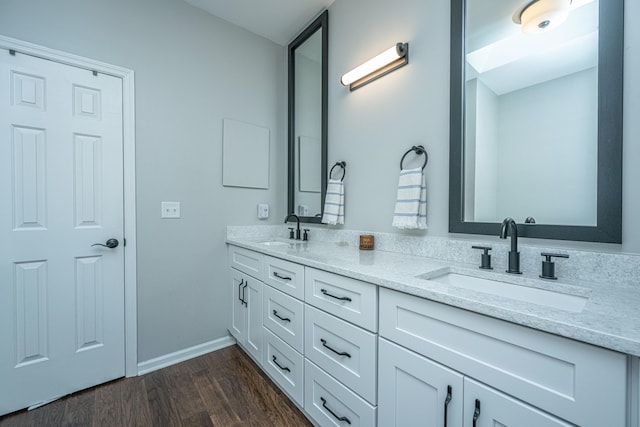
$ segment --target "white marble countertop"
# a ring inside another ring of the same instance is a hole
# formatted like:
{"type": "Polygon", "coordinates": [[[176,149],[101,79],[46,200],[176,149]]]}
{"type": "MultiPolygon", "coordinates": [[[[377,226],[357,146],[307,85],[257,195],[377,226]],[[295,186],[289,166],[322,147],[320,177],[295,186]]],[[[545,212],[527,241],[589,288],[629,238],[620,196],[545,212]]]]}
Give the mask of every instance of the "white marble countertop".
{"type": "Polygon", "coordinates": [[[598,283],[540,280],[537,275],[527,274],[520,276],[504,273],[498,270],[489,271],[481,270],[472,265],[377,250],[365,251],[338,243],[317,241],[292,243],[288,240],[227,238],[227,243],[253,250],[272,256],[356,279],[507,321],[632,355],[640,357],[640,289],[632,283],[620,283],[602,284],[598,283]],[[555,308],[497,295],[460,288],[417,277],[435,277],[448,271],[539,288],[586,298],[586,303],[580,312],[563,308],[555,308]],[[278,243],[269,246],[265,241],[278,243]]]}

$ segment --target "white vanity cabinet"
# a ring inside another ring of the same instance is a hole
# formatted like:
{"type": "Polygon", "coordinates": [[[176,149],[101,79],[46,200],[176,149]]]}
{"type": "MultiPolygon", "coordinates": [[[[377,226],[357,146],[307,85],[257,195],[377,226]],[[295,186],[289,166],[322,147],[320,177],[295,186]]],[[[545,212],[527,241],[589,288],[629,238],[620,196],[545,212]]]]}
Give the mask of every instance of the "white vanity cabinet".
{"type": "Polygon", "coordinates": [[[378,399],[378,425],[383,426],[422,426],[427,427],[462,426],[463,412],[463,375],[380,337],[378,349],[379,362],[378,367],[379,392],[378,399]]]}
{"type": "MultiPolygon", "coordinates": [[[[464,396],[463,421],[465,426],[471,426],[476,398],[480,405],[480,415],[476,425],[535,426],[547,425],[626,426],[627,386],[627,358],[622,354],[571,340],[388,289],[380,289],[380,336],[419,354],[464,376],[464,396]]],[[[394,402],[383,401],[383,389],[389,385],[381,373],[379,406],[382,413],[394,402]]],[[[380,373],[394,369],[388,360],[380,358],[380,373]]]]}
{"type": "Polygon", "coordinates": [[[260,280],[231,268],[230,272],[232,287],[232,310],[231,323],[229,329],[231,333],[242,347],[253,357],[256,362],[260,364],[262,359],[262,340],[263,336],[262,303],[263,285],[260,280]]]}
{"type": "Polygon", "coordinates": [[[263,314],[264,336],[263,366],[265,370],[271,377],[300,407],[304,407],[304,360],[303,356],[304,322],[304,266],[269,256],[265,256],[265,283],[263,301],[263,314]]]}
{"type": "Polygon", "coordinates": [[[421,426],[439,427],[444,426],[495,426],[568,427],[572,425],[495,390],[427,358],[381,338],[379,342],[379,382],[385,385],[380,387],[378,411],[378,422],[380,426],[396,426],[400,427],[421,426]]]}
{"type": "Polygon", "coordinates": [[[229,330],[241,346],[317,426],[452,426],[555,427],[559,426],[638,427],[640,420],[640,360],[623,354],[347,277],[229,245],[229,270],[233,303],[229,330]]]}

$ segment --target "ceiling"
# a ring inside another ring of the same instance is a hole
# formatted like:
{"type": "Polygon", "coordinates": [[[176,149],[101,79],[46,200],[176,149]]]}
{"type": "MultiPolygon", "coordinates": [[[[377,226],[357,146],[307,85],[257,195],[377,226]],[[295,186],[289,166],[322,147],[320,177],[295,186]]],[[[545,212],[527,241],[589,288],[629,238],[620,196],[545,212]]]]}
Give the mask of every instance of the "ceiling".
{"type": "Polygon", "coordinates": [[[188,3],[203,10],[281,45],[285,46],[323,10],[332,4],[335,0],[183,0],[188,3]]]}

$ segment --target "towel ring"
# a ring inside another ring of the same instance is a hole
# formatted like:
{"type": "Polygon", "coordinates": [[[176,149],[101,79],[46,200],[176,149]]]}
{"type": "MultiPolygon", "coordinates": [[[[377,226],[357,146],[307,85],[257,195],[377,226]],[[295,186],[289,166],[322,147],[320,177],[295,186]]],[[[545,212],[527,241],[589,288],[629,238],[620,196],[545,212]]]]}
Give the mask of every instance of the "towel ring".
{"type": "Polygon", "coordinates": [[[400,169],[403,170],[403,162],[405,158],[409,153],[413,151],[418,155],[424,154],[425,158],[424,163],[422,166],[423,171],[428,162],[428,155],[425,149],[422,145],[417,145],[419,146],[412,146],[402,157],[400,163],[400,169]]]}
{"type": "Polygon", "coordinates": [[[329,174],[329,178],[331,178],[331,176],[335,167],[340,166],[342,169],[343,174],[340,180],[343,181],[344,178],[346,173],[346,162],[342,161],[340,162],[336,162],[332,167],[329,174]]]}

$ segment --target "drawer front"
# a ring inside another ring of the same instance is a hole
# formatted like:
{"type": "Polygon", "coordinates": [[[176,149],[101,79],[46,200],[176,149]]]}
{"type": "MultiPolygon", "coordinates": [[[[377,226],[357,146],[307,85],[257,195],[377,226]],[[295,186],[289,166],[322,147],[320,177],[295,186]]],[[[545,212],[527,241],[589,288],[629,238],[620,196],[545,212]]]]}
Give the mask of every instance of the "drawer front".
{"type": "Polygon", "coordinates": [[[305,358],[305,410],[319,426],[354,427],[376,427],[376,409],[305,358]]]}
{"type": "Polygon", "coordinates": [[[262,280],[264,273],[264,255],[250,250],[230,245],[228,248],[228,261],[230,266],[255,278],[262,280]]]}
{"type": "Polygon", "coordinates": [[[377,332],[378,325],[377,308],[377,286],[368,283],[311,268],[305,268],[305,301],[312,305],[373,332],[377,332]]]}
{"type": "Polygon", "coordinates": [[[303,403],[304,387],[303,388],[304,368],[303,358],[301,354],[294,350],[265,327],[264,334],[264,346],[263,367],[280,387],[284,391],[297,403],[302,407],[303,403]]]}
{"type": "Polygon", "coordinates": [[[376,388],[377,382],[377,356],[376,335],[307,305],[305,309],[305,356],[369,402],[375,405],[377,398],[376,388]]]}
{"type": "Polygon", "coordinates": [[[618,353],[514,324],[387,289],[380,289],[380,335],[517,398],[579,425],[625,425],[626,404],[626,356],[618,353]]]}
{"type": "Polygon", "coordinates": [[[263,324],[276,335],[297,351],[303,353],[304,308],[304,304],[300,301],[293,298],[268,286],[265,285],[263,299],[264,303],[263,316],[263,324]]]}
{"type": "Polygon", "coordinates": [[[301,300],[304,300],[304,266],[280,259],[268,256],[265,256],[265,273],[264,282],[281,291],[301,300]]]}

